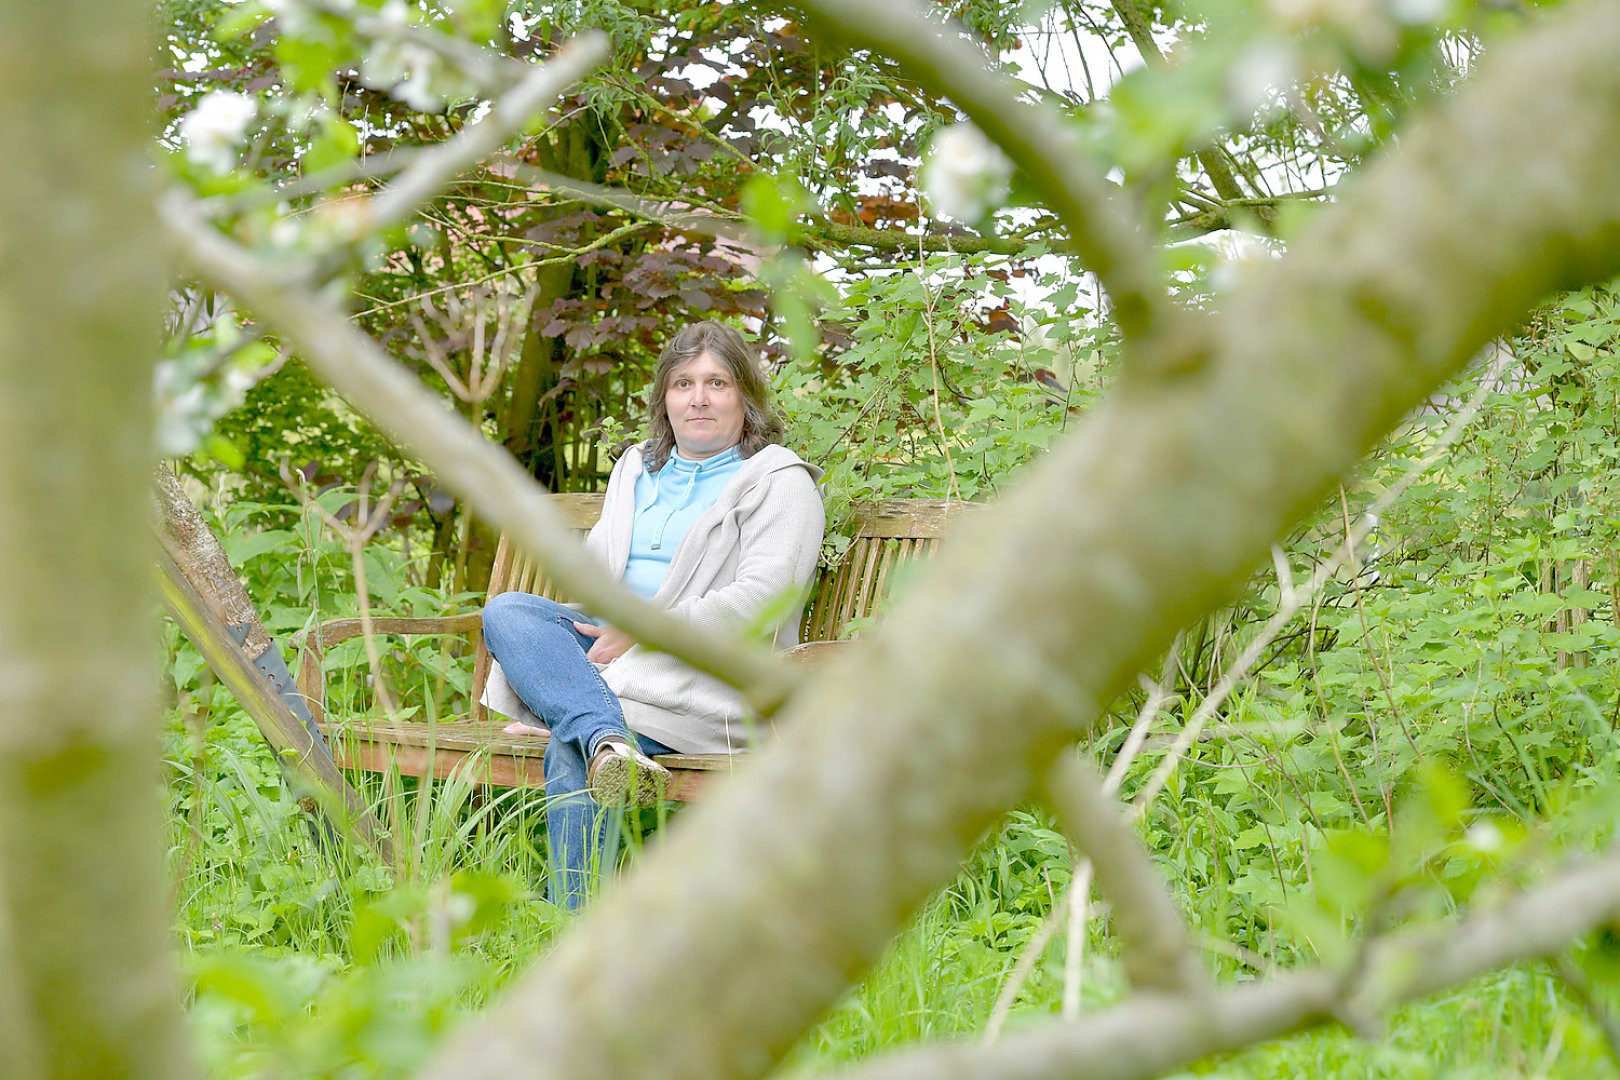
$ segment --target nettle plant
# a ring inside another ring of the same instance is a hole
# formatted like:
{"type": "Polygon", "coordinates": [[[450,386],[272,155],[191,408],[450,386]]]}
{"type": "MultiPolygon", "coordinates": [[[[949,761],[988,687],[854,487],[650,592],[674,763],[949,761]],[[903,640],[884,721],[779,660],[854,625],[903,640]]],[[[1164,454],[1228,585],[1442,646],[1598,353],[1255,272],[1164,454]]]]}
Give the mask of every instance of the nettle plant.
{"type": "MultiPolygon", "coordinates": [[[[1265,653],[1144,819],[1150,845],[1178,869],[1177,884],[1202,927],[1273,959],[1336,955],[1349,929],[1415,910],[1436,918],[1468,899],[1484,876],[1516,877],[1568,841],[1583,845],[1613,822],[1620,705],[1620,579],[1613,554],[1620,513],[1612,481],[1613,431],[1620,422],[1620,379],[1600,360],[1620,341],[1613,291],[1588,288],[1547,307],[1505,345],[1515,358],[1490,379],[1481,409],[1449,452],[1428,466],[1381,518],[1356,563],[1337,574],[1265,653]]],[[[1304,581],[1371,502],[1424,460],[1440,431],[1455,421],[1473,384],[1458,379],[1378,449],[1342,494],[1335,492],[1277,553],[1295,585],[1304,581]]],[[[1282,601],[1277,574],[1267,567],[1239,602],[1188,630],[1174,660],[1170,714],[1185,720],[1282,601]]],[[[1137,793],[1160,758],[1151,752],[1127,776],[1122,792],[1137,793]]],[[[1100,740],[1100,759],[1107,764],[1125,735],[1123,724],[1100,740]]]]}

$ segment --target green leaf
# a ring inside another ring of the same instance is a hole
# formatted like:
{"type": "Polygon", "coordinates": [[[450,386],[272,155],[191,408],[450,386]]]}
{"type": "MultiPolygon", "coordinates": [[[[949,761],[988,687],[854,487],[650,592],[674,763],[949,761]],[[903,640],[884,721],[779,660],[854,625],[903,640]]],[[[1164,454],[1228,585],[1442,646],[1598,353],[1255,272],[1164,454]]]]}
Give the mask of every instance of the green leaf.
{"type": "Polygon", "coordinates": [[[333,40],[318,40],[283,35],[276,38],[274,54],[291,91],[300,94],[313,94],[329,101],[335,96],[336,88],[331,73],[345,61],[347,52],[333,40]]]}
{"type": "Polygon", "coordinates": [[[455,25],[462,35],[480,41],[491,41],[500,34],[502,14],[505,6],[502,0],[450,0],[444,4],[455,25]]]}
{"type": "Polygon", "coordinates": [[[774,244],[787,243],[793,233],[799,216],[814,209],[814,202],[795,176],[789,174],[778,178],[762,172],[749,179],[742,191],[742,207],[765,241],[774,244]]]}
{"type": "Polygon", "coordinates": [[[202,449],[207,456],[233,470],[239,471],[244,467],[246,459],[240,448],[228,438],[217,433],[211,433],[203,441],[202,449]]]}
{"type": "Polygon", "coordinates": [[[333,112],[323,112],[320,118],[320,130],[300,161],[306,173],[318,173],[327,169],[351,163],[358,155],[360,147],[359,135],[355,128],[339,115],[333,112]]]}
{"type": "Polygon", "coordinates": [[[302,1004],[295,991],[276,966],[250,956],[226,953],[202,957],[196,961],[195,990],[199,997],[206,995],[228,1000],[245,1009],[254,1021],[264,1024],[280,1024],[292,1020],[299,1012],[302,1004]]]}
{"type": "Polygon", "coordinates": [[[215,39],[223,42],[239,38],[264,23],[270,16],[269,10],[256,0],[249,1],[227,9],[214,24],[213,35],[215,39]]]}
{"type": "Polygon", "coordinates": [[[264,530],[255,532],[239,533],[225,537],[221,545],[232,567],[240,567],[263,554],[280,549],[286,549],[297,539],[291,530],[264,530]]]}

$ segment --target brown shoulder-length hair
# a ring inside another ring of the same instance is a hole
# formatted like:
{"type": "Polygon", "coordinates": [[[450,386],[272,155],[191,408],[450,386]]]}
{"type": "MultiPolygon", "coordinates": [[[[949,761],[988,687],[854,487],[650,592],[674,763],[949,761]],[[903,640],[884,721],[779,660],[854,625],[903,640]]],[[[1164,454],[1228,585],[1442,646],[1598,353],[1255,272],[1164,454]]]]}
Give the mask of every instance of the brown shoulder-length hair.
{"type": "Polygon", "coordinates": [[[683,327],[666,345],[658,360],[649,393],[649,440],[644,446],[644,464],[649,471],[660,470],[676,446],[672,425],[667,412],[666,399],[673,371],[706,352],[726,366],[741,394],[744,408],[743,429],[738,446],[740,455],[746,459],[769,444],[782,442],[785,430],[784,423],[771,404],[769,385],[752,349],[735,329],[714,321],[703,321],[683,327]]]}

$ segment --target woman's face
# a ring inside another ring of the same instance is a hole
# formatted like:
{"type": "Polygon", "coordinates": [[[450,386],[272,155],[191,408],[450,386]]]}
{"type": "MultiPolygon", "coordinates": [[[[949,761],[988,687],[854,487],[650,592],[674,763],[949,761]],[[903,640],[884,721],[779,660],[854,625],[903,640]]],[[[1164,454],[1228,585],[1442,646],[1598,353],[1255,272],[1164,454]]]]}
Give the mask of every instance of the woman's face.
{"type": "Polygon", "coordinates": [[[665,404],[678,450],[684,458],[703,461],[740,443],[743,431],[744,405],[742,395],[727,365],[705,352],[673,369],[666,392],[665,404]]]}

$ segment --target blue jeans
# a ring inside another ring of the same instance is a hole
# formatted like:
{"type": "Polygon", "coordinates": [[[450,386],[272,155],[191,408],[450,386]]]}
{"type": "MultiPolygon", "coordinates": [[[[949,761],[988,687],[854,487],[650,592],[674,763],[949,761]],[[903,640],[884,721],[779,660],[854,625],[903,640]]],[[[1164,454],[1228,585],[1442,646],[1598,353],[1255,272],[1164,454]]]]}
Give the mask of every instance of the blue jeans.
{"type": "Polygon", "coordinates": [[[546,722],[552,732],[543,756],[550,869],[548,892],[551,901],[572,910],[581,906],[593,877],[592,870],[605,871],[604,852],[617,852],[622,814],[605,815],[588,793],[586,766],[606,736],[633,739],[649,755],[673,753],[672,748],[628,730],[621,705],[586,655],[595,640],[575,630],[573,622],[600,624],[597,620],[556,602],[530,594],[511,592],[493,596],[483,609],[483,634],[491,655],[499,661],[509,684],[529,708],[546,722]],[[611,832],[614,842],[610,848],[606,842],[611,832]]]}

